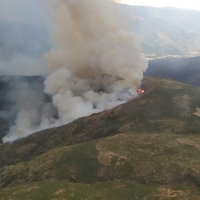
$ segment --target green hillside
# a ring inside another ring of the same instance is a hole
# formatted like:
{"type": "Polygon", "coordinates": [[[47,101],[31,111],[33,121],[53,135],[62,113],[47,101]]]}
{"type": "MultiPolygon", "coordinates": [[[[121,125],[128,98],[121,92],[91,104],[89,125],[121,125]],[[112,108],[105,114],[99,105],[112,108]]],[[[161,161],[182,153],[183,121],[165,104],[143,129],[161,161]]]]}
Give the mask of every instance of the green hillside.
{"type": "Polygon", "coordinates": [[[78,200],[83,199],[127,200],[142,199],[146,200],[157,199],[199,199],[200,192],[200,136],[199,132],[200,128],[200,113],[198,109],[200,106],[200,88],[187,85],[167,79],[146,77],[143,82],[141,87],[145,89],[145,93],[134,99],[109,111],[104,112],[79,119],[67,125],[57,128],[42,131],[12,144],[4,144],[0,145],[0,199],[38,199],[74,199],[78,200]]]}
{"type": "Polygon", "coordinates": [[[199,50],[200,38],[199,36],[200,24],[196,23],[200,18],[200,13],[199,11],[183,9],[166,7],[161,8],[141,6],[130,6],[124,5],[123,7],[128,14],[132,16],[133,20],[133,24],[135,31],[139,38],[142,42],[142,49],[143,53],[148,54],[156,54],[157,57],[167,55],[199,55],[200,51],[199,50]]]}

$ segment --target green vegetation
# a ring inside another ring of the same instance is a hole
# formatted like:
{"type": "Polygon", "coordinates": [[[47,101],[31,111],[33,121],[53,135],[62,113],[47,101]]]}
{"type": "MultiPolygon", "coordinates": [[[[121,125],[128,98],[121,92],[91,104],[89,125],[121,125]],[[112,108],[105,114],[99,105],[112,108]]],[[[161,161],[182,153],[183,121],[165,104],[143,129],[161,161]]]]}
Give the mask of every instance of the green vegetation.
{"type": "Polygon", "coordinates": [[[27,199],[38,200],[60,199],[81,200],[79,199],[86,200],[120,200],[125,199],[129,200],[144,199],[146,200],[159,199],[165,200],[170,199],[177,200],[181,199],[194,200],[199,198],[193,192],[185,186],[181,188],[182,187],[150,186],[146,186],[139,184],[129,182],[121,181],[115,181],[95,184],[91,185],[85,184],[76,184],[64,182],[50,181],[51,182],[29,183],[25,185],[13,186],[6,189],[0,191],[0,195],[2,200],[6,199],[15,200],[27,199]]]}
{"type": "Polygon", "coordinates": [[[156,47],[156,46],[144,41],[141,41],[141,45],[142,51],[144,54],[151,54],[162,55],[166,55],[166,53],[164,48],[156,47]]]}
{"type": "Polygon", "coordinates": [[[199,49],[200,39],[199,35],[200,25],[194,22],[200,19],[200,13],[196,11],[192,10],[187,10],[175,8],[160,8],[140,6],[125,6],[125,7],[130,15],[133,16],[133,23],[134,29],[136,33],[142,42],[141,44],[143,53],[150,54],[156,54],[157,57],[171,55],[199,55],[199,49]]]}
{"type": "Polygon", "coordinates": [[[4,144],[0,145],[0,195],[1,199],[78,199],[103,199],[107,200],[120,199],[125,199],[129,200],[140,199],[148,200],[155,199],[189,199],[194,200],[199,198],[200,192],[200,133],[199,135],[200,126],[198,112],[195,114],[196,108],[200,108],[200,88],[190,86],[166,79],[148,77],[144,79],[141,87],[145,89],[145,93],[134,99],[109,111],[104,112],[79,119],[65,126],[48,130],[42,131],[12,144],[4,144]]]}
{"type": "Polygon", "coordinates": [[[75,184],[63,182],[59,182],[55,181],[56,182],[42,182],[38,184],[34,183],[19,186],[15,186],[11,188],[0,193],[1,197],[6,199],[7,198],[18,200],[24,199],[24,197],[35,200],[63,199],[68,199],[77,200],[84,199],[84,200],[88,199],[92,200],[111,199],[121,200],[122,199],[133,199],[136,197],[143,197],[147,194],[149,194],[151,190],[154,191],[154,188],[150,189],[144,186],[138,184],[130,183],[123,181],[116,181],[104,183],[100,183],[91,185],[83,184],[75,184]],[[11,196],[8,192],[12,192],[11,196]]]}

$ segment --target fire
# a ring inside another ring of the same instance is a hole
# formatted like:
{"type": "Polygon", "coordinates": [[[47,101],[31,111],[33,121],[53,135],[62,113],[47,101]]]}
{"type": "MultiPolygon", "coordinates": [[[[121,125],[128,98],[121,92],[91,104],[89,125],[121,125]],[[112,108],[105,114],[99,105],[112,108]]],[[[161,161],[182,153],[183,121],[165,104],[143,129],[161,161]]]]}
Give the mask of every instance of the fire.
{"type": "Polygon", "coordinates": [[[139,95],[140,95],[144,93],[145,91],[142,89],[141,88],[137,89],[138,96],[139,95]]]}
{"type": "MultiPolygon", "coordinates": [[[[140,95],[144,93],[146,91],[140,88],[139,88],[136,90],[138,95],[140,95]]],[[[134,99],[135,98],[131,98],[131,99],[128,100],[130,101],[134,99]]]]}

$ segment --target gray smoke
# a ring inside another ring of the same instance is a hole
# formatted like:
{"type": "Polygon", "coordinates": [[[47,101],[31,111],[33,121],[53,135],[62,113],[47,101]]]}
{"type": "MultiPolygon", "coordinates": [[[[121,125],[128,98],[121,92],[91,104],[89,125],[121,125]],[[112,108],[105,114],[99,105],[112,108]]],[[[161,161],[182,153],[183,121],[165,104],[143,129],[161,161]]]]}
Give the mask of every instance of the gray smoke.
{"type": "Polygon", "coordinates": [[[47,71],[45,69],[45,61],[42,56],[42,55],[50,50],[51,43],[50,42],[50,37],[48,31],[49,23],[50,23],[48,18],[45,14],[45,0],[37,0],[33,1],[29,0],[1,0],[0,5],[0,75],[36,75],[47,74],[47,71]]]}
{"type": "Polygon", "coordinates": [[[47,97],[44,92],[44,88],[42,84],[42,77],[31,77],[11,76],[7,76],[3,78],[5,83],[9,83],[9,89],[6,95],[7,104],[9,104],[9,109],[0,112],[0,117],[5,119],[10,122],[11,126],[9,131],[7,135],[13,136],[11,141],[21,138],[29,135],[37,130],[40,125],[42,127],[41,121],[42,122],[46,121],[45,124],[47,124],[47,120],[51,120],[49,113],[56,115],[56,110],[50,102],[48,103],[47,97]]]}
{"type": "Polygon", "coordinates": [[[131,19],[124,15],[116,4],[108,0],[50,0],[54,14],[54,21],[55,27],[54,36],[54,40],[58,46],[45,55],[48,70],[50,74],[46,79],[44,83],[45,87],[44,92],[52,97],[52,103],[51,108],[46,108],[47,113],[34,113],[30,116],[26,113],[22,113],[17,116],[16,122],[14,130],[10,130],[9,134],[2,140],[5,142],[12,141],[30,134],[35,131],[68,123],[78,118],[112,108],[127,101],[137,95],[136,90],[140,85],[143,77],[143,73],[147,67],[147,61],[141,53],[138,42],[131,25],[131,19]],[[56,111],[52,108],[56,108],[58,117],[54,117],[56,111]],[[32,121],[39,126],[35,127],[32,125],[32,121]],[[44,119],[40,117],[45,115],[44,119]],[[25,117],[28,122],[24,121],[25,117]]]}
{"type": "Polygon", "coordinates": [[[42,26],[49,22],[49,17],[47,17],[46,12],[47,3],[46,0],[33,0],[35,1],[29,0],[1,0],[0,5],[0,20],[3,21],[15,23],[22,23],[32,25],[42,26]]]}
{"type": "Polygon", "coordinates": [[[32,57],[24,55],[17,55],[19,56],[14,56],[10,59],[6,60],[2,59],[0,61],[0,75],[13,76],[13,75],[18,76],[28,76],[43,75],[47,74],[47,72],[44,66],[45,64],[45,62],[41,59],[32,58],[32,57]]]}

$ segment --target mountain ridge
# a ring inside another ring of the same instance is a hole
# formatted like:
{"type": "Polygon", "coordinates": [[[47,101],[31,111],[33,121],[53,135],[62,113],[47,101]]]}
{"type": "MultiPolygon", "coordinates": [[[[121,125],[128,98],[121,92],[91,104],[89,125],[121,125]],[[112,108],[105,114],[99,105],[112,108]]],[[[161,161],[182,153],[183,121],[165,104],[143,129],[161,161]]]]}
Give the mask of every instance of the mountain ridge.
{"type": "MultiPolygon", "coordinates": [[[[175,195],[175,199],[179,199],[183,197],[187,199],[198,199],[200,183],[200,174],[199,167],[200,161],[198,156],[200,152],[199,139],[199,117],[194,114],[197,108],[200,108],[200,88],[191,86],[168,79],[145,77],[141,86],[145,91],[145,93],[132,100],[113,109],[89,116],[81,118],[67,125],[49,130],[45,130],[10,144],[0,144],[0,157],[1,161],[0,174],[0,185],[2,189],[1,195],[18,199],[17,196],[8,193],[13,190],[18,191],[21,195],[21,199],[29,196],[32,191],[38,191],[36,198],[40,198],[37,195],[41,195],[40,189],[45,188],[43,199],[54,198],[61,198],[78,199],[82,192],[82,188],[87,186],[90,192],[98,184],[100,191],[104,191],[105,184],[109,183],[108,188],[114,186],[110,191],[109,196],[105,196],[96,192],[92,194],[86,193],[85,199],[90,196],[92,200],[100,196],[105,199],[113,199],[115,196],[115,187],[125,186],[120,189],[121,192],[116,199],[128,199],[135,195],[143,199],[151,199],[157,197],[162,200],[163,194],[166,198],[167,191],[172,191],[175,195]],[[78,188],[73,192],[75,197],[69,197],[66,191],[59,193],[59,188],[63,188],[62,184],[78,188]],[[52,187],[52,192],[48,190],[45,185],[52,187]],[[131,190],[131,187],[136,187],[138,192],[131,190]],[[28,192],[23,191],[21,188],[27,187],[28,192]],[[27,183],[35,189],[28,189],[27,183]],[[126,187],[128,193],[122,193],[126,187]],[[57,196],[54,196],[56,191],[58,192],[57,196]]],[[[168,199],[173,198],[169,193],[168,199]]]]}
{"type": "Polygon", "coordinates": [[[198,23],[195,23],[197,19],[200,19],[200,13],[199,11],[183,9],[175,8],[166,8],[168,7],[161,8],[142,6],[123,6],[123,7],[133,19],[133,24],[136,33],[141,41],[142,51],[149,57],[154,56],[150,54],[152,54],[156,57],[167,55],[178,55],[183,56],[187,55],[192,56],[199,55],[199,47],[200,39],[199,35],[200,27],[198,23]]]}

